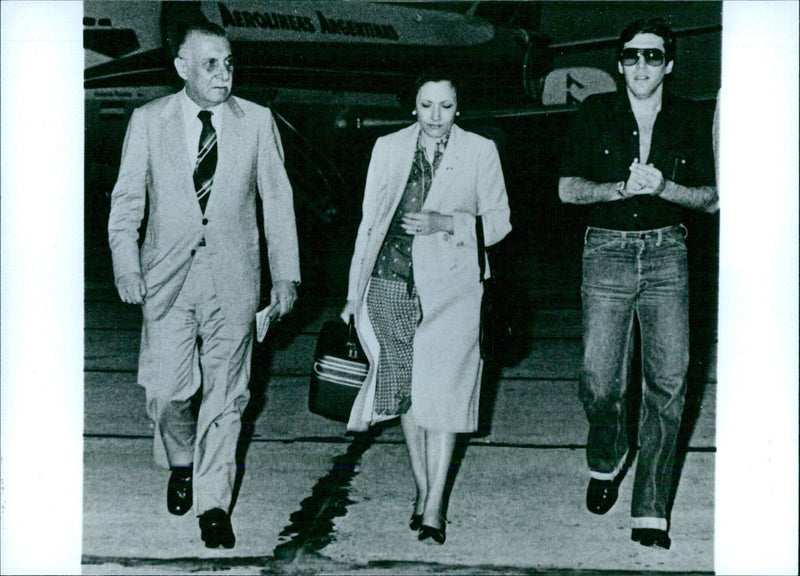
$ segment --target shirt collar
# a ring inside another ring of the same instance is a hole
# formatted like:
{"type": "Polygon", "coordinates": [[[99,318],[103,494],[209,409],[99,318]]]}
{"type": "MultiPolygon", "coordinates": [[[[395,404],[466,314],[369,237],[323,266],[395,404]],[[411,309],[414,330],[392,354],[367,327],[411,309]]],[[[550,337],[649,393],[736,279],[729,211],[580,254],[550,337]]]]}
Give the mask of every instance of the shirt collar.
{"type": "MultiPolygon", "coordinates": [[[[188,95],[185,86],[181,93],[182,97],[181,97],[184,113],[186,118],[191,119],[197,118],[198,113],[203,109],[194,102],[188,95]]],[[[213,107],[205,109],[213,113],[211,117],[221,121],[221,114],[224,103],[223,102],[213,107]]]]}
{"type": "MultiPolygon", "coordinates": [[[[630,102],[630,98],[624,85],[620,92],[619,92],[614,106],[616,112],[624,112],[626,111],[632,114],[632,107],[630,102]]],[[[664,111],[670,112],[676,103],[675,99],[670,91],[664,87],[662,94],[661,108],[658,115],[662,115],[664,111]]]]}
{"type": "MultiPolygon", "coordinates": [[[[450,136],[452,132],[452,127],[449,133],[441,139],[436,142],[436,152],[443,154],[446,148],[449,141],[450,136]]],[[[417,139],[417,150],[424,150],[423,137],[421,129],[417,139]]]]}

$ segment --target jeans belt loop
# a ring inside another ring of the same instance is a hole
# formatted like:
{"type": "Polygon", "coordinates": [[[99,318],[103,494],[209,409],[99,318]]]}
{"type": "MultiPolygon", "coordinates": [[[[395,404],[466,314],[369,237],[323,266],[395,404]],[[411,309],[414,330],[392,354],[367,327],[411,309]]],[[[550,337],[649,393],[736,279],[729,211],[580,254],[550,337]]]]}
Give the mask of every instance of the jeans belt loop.
{"type": "Polygon", "coordinates": [[[663,230],[658,228],[657,233],[657,239],[656,246],[659,247],[662,245],[663,234],[663,230]]]}

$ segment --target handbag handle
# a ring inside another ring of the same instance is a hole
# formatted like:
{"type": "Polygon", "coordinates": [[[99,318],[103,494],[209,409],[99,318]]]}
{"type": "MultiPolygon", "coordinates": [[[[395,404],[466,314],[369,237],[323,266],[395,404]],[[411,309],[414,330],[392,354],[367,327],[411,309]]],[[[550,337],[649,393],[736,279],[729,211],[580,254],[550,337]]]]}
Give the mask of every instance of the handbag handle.
{"type": "Polygon", "coordinates": [[[478,262],[480,274],[479,282],[483,284],[486,264],[484,234],[483,229],[482,218],[479,214],[476,218],[476,228],[477,248],[478,262]]]}
{"type": "Polygon", "coordinates": [[[356,333],[354,323],[354,316],[352,313],[349,317],[348,328],[348,336],[346,344],[346,348],[348,357],[354,359],[358,359],[358,346],[356,333]]]}

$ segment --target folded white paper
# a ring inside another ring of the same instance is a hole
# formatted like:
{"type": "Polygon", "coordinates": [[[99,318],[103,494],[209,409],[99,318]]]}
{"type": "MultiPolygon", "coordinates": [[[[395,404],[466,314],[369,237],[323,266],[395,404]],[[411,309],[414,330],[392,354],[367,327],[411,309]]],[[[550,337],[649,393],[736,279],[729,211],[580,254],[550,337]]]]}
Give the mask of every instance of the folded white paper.
{"type": "Polygon", "coordinates": [[[277,309],[278,303],[277,301],[258,312],[256,314],[257,341],[262,342],[267,332],[274,313],[277,309]]]}

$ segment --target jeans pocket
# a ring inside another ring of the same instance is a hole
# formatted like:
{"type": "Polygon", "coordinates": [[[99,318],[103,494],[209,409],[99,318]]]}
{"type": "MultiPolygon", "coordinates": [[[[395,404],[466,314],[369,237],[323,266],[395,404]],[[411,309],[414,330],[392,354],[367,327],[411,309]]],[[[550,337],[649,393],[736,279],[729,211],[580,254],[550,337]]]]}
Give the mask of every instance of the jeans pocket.
{"type": "Polygon", "coordinates": [[[587,239],[584,246],[583,255],[584,259],[598,253],[612,250],[612,249],[620,246],[620,240],[616,238],[611,239],[605,239],[597,240],[587,239]]]}
{"type": "Polygon", "coordinates": [[[676,237],[666,236],[662,241],[662,246],[664,249],[668,249],[677,253],[686,252],[687,250],[684,238],[680,237],[676,237]]]}

